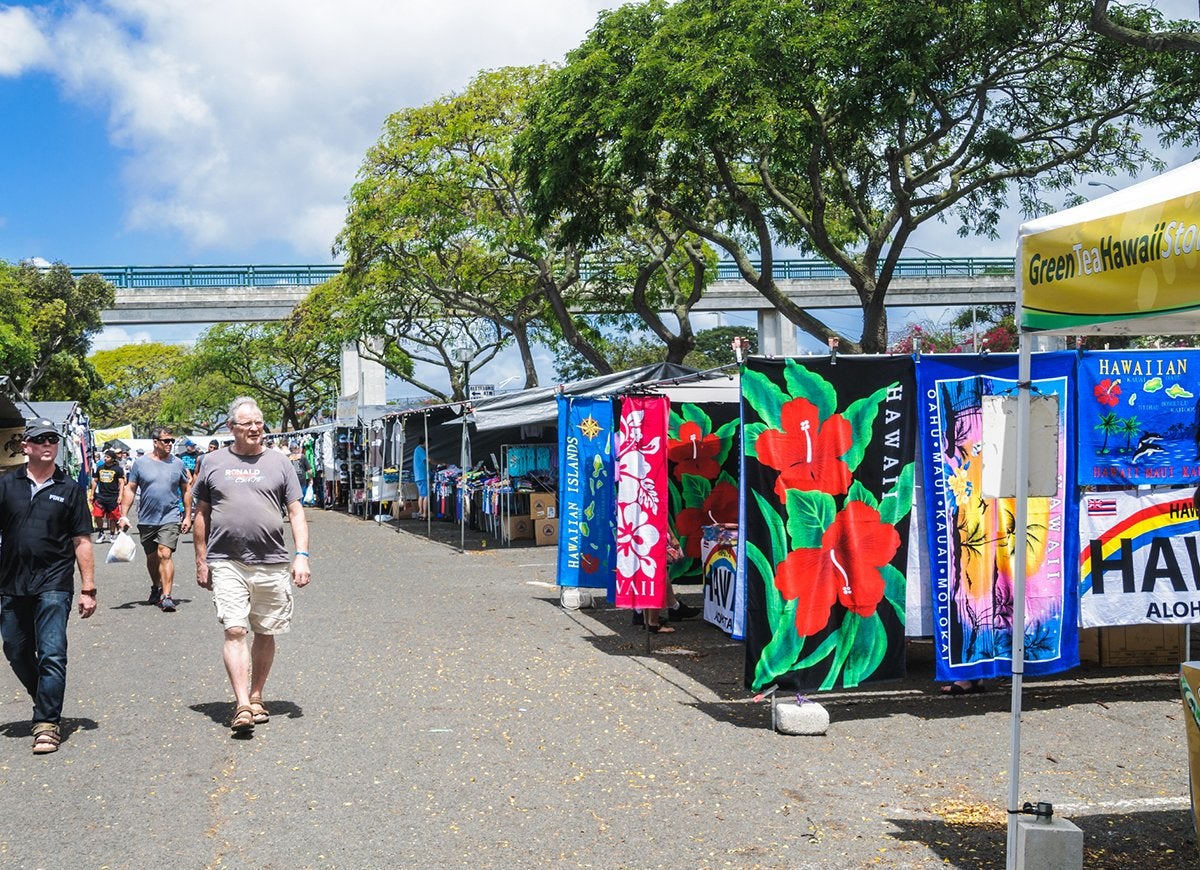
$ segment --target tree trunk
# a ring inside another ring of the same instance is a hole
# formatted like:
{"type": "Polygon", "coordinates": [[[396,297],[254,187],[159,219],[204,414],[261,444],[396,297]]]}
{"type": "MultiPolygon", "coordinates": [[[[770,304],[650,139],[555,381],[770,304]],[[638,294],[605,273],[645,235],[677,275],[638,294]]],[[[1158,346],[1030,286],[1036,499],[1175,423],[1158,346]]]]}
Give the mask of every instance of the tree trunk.
{"type": "Polygon", "coordinates": [[[531,389],[539,386],[538,377],[530,343],[526,324],[513,322],[509,327],[511,333],[518,347],[525,374],[525,382],[524,389],[531,389]]]}
{"type": "Polygon", "coordinates": [[[594,347],[579,330],[563,298],[557,283],[543,274],[541,283],[555,318],[562,330],[564,339],[570,347],[578,353],[601,375],[611,374],[615,371],[607,358],[594,347]]]}
{"type": "Polygon", "coordinates": [[[869,294],[866,302],[862,305],[863,315],[863,333],[860,341],[861,353],[886,353],[889,341],[887,312],[884,302],[885,294],[876,291],[869,294]]]}

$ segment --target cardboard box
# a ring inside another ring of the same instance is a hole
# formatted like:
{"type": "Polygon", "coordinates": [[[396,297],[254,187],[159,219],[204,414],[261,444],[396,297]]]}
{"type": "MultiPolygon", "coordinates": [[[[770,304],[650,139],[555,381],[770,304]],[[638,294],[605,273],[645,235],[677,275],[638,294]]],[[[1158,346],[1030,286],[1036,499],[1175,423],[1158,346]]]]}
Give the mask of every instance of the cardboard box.
{"type": "Polygon", "coordinates": [[[559,522],[557,518],[553,519],[534,519],[535,536],[535,541],[537,545],[557,545],[558,540],[559,522]]]}
{"type": "Polygon", "coordinates": [[[1100,664],[1105,667],[1151,665],[1177,665],[1185,660],[1184,639],[1186,627],[1179,625],[1138,625],[1100,628],[1100,664]]]}
{"type": "Polygon", "coordinates": [[[532,493],[530,497],[530,515],[534,520],[555,519],[557,515],[557,504],[556,493],[532,493]]]}
{"type": "Polygon", "coordinates": [[[1079,651],[1081,663],[1097,664],[1100,659],[1099,635],[1100,629],[1096,628],[1079,628],[1079,651]]]}
{"type": "Polygon", "coordinates": [[[534,529],[531,517],[524,515],[514,515],[508,517],[505,523],[505,530],[504,539],[511,540],[533,539],[534,535],[534,529]]]}

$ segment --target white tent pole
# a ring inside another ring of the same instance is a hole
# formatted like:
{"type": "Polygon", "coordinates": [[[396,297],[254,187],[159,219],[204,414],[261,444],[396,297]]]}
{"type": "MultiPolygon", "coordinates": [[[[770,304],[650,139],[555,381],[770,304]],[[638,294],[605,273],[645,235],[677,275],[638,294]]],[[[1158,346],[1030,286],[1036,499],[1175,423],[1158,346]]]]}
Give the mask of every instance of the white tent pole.
{"type": "Polygon", "coordinates": [[[1019,334],[1018,390],[1016,447],[1017,457],[1013,540],[1014,559],[1012,634],[1012,685],[1010,758],[1006,863],[1008,870],[1017,870],[1017,823],[1019,810],[1020,740],[1023,678],[1025,662],[1025,599],[1028,528],[1028,489],[1030,433],[1031,352],[1032,336],[1023,330],[1019,334]]]}

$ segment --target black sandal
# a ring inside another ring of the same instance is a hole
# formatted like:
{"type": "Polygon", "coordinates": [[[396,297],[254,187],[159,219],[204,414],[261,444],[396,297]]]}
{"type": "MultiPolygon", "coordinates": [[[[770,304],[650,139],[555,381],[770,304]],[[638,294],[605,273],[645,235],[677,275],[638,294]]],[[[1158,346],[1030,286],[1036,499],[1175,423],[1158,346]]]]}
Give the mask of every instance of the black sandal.
{"type": "Polygon", "coordinates": [[[986,692],[986,685],[980,680],[971,680],[967,686],[962,685],[957,681],[941,687],[941,694],[944,696],[956,696],[981,693],[986,692]]]}

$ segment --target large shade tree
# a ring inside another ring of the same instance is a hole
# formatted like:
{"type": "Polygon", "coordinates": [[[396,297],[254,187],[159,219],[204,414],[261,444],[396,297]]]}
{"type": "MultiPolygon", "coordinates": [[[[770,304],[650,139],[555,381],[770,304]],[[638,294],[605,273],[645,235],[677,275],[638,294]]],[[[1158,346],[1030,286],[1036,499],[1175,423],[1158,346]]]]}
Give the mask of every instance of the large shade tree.
{"type": "Polygon", "coordinates": [[[92,391],[101,385],[96,373],[86,358],[93,338],[102,328],[101,312],[113,304],[116,288],[96,275],[73,276],[68,266],[60,262],[44,269],[28,261],[15,265],[0,260],[0,373],[9,377],[8,389],[24,399],[87,401],[92,391]]]}
{"type": "Polygon", "coordinates": [[[180,389],[164,407],[171,416],[189,415],[195,420],[202,412],[208,419],[197,421],[209,431],[224,422],[224,406],[235,394],[248,394],[256,398],[269,421],[278,421],[282,428],[294,430],[308,427],[322,411],[330,411],[334,406],[340,384],[340,346],[323,333],[307,329],[302,317],[294,317],[288,320],[258,324],[243,323],[214,325],[203,333],[177,373],[177,381],[198,386],[194,395],[204,404],[195,410],[182,406],[188,394],[187,389],[180,389]]]}
{"type": "Polygon", "coordinates": [[[163,400],[175,382],[175,372],[188,354],[183,346],[155,342],[123,345],[113,349],[98,351],[88,358],[104,386],[93,394],[88,406],[93,425],[107,427],[130,423],[140,432],[146,433],[156,424],[177,424],[181,421],[163,419],[163,400]]]}
{"type": "MultiPolygon", "coordinates": [[[[903,249],[918,228],[933,220],[954,221],[961,234],[993,234],[1014,196],[1027,214],[1049,210],[1051,196],[1068,197],[1083,175],[1139,171],[1162,164],[1137,125],[1158,127],[1166,141],[1195,143],[1200,119],[1200,70],[1193,56],[1156,53],[1103,39],[1089,28],[1093,0],[948,0],[937,4],[890,0],[651,0],[603,14],[596,27],[533,99],[517,156],[531,183],[534,214],[542,222],[568,217],[564,237],[583,245],[622,223],[627,190],[637,186],[677,222],[723,249],[735,260],[744,279],[801,328],[818,339],[840,338],[847,349],[879,352],[888,344],[886,297],[903,249]],[[860,299],[864,326],[858,341],[837,332],[783,295],[774,275],[775,252],[781,244],[827,258],[842,269],[860,299]]],[[[1168,27],[1154,10],[1143,9],[1123,14],[1151,31],[1168,27]]]]}
{"type": "Polygon", "coordinates": [[[515,345],[522,362],[526,388],[538,385],[532,338],[536,331],[564,344],[596,372],[614,370],[585,314],[596,311],[633,311],[666,346],[668,355],[683,359],[693,340],[687,314],[703,287],[706,254],[698,242],[664,213],[652,210],[644,197],[626,196],[621,234],[596,233],[584,247],[565,241],[553,216],[535,226],[529,214],[526,187],[512,160],[513,142],[525,125],[525,105],[549,72],[546,67],[521,67],[482,72],[463,92],[390,115],[379,141],[370,149],[349,196],[347,218],[334,250],[345,254],[347,262],[338,295],[324,289],[319,302],[331,318],[362,338],[383,337],[386,345],[377,354],[397,375],[428,391],[429,385],[415,381],[411,362],[433,362],[449,369],[454,398],[460,398],[464,379],[447,356],[455,345],[470,347],[477,367],[500,346],[515,345]]]}
{"type": "Polygon", "coordinates": [[[1121,7],[1110,7],[1110,0],[1093,0],[1091,26],[1097,33],[1120,42],[1154,51],[1185,52],[1200,54],[1200,33],[1194,22],[1177,22],[1169,29],[1148,29],[1145,19],[1138,15],[1136,10],[1131,14],[1121,7]]]}

